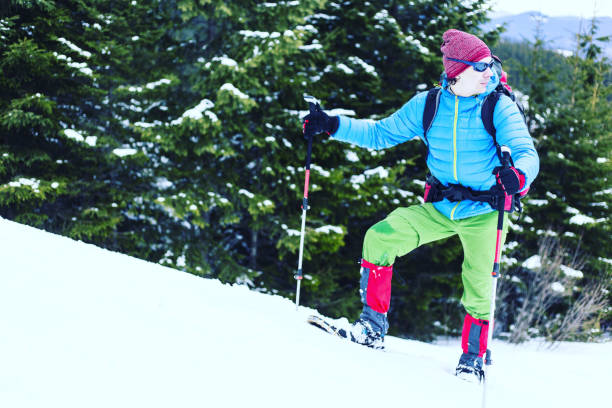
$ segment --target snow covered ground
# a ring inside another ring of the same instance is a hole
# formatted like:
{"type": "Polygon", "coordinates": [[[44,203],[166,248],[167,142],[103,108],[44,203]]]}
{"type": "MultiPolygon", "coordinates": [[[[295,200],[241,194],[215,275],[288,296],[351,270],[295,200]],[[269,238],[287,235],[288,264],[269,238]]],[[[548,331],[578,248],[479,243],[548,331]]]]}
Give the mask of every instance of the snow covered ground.
{"type": "MultiPolygon", "coordinates": [[[[480,407],[481,387],[452,376],[459,354],[459,338],[432,344],[387,337],[387,352],[376,351],[334,338],[303,322],[312,309],[296,310],[292,301],[201,278],[0,219],[0,408],[181,407],[480,407]]],[[[552,352],[535,343],[517,347],[496,341],[493,347],[494,366],[490,370],[487,406],[499,408],[534,407],[610,407],[609,387],[612,382],[612,343],[598,344],[567,343],[552,352]]]]}

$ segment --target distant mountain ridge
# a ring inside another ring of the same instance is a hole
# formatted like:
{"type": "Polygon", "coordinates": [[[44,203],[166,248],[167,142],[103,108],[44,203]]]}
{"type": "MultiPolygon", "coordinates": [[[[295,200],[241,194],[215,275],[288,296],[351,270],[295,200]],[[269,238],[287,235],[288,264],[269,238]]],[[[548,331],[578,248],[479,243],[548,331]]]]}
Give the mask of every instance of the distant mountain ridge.
{"type": "MultiPolygon", "coordinates": [[[[581,30],[584,32],[590,25],[590,19],[570,16],[565,17],[551,17],[538,12],[534,11],[513,15],[496,15],[487,23],[483,25],[483,29],[490,30],[494,28],[498,25],[505,25],[507,31],[502,34],[502,38],[516,42],[520,42],[525,40],[534,41],[535,37],[535,32],[538,22],[541,22],[541,30],[546,43],[546,48],[559,51],[565,54],[573,52],[576,47],[576,34],[581,30]]],[[[597,17],[599,30],[596,37],[612,35],[612,17],[597,17]]],[[[603,43],[602,45],[608,58],[612,58],[612,43],[603,43]]]]}

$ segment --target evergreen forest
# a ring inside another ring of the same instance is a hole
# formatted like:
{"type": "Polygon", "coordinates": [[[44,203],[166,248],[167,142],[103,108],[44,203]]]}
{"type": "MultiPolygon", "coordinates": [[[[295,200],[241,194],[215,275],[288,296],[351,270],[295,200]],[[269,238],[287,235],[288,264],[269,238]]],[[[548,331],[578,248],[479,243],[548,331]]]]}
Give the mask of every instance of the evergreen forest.
{"type": "MultiPolygon", "coordinates": [[[[480,36],[503,61],[509,82],[526,109],[526,119],[541,160],[540,173],[523,203],[524,213],[511,215],[510,233],[505,244],[498,300],[497,336],[519,342],[538,335],[554,341],[599,339],[612,333],[612,184],[612,65],[603,55],[597,19],[589,20],[584,32],[576,33],[576,48],[570,57],[550,50],[543,32],[534,43],[511,43],[499,40],[504,28],[482,33],[492,1],[487,0],[337,1],[133,0],[6,0],[0,7],[0,217],[194,274],[293,299],[295,294],[306,154],[301,119],[309,111],[303,95],[315,95],[329,113],[374,120],[389,116],[416,94],[437,85],[442,69],[440,46],[443,32],[453,27],[480,36]]],[[[421,204],[426,170],[422,144],[417,140],[376,152],[319,136],[313,142],[301,302],[329,316],[355,319],[360,313],[358,263],[365,231],[397,207],[421,204]]],[[[463,316],[461,274],[463,250],[457,237],[419,248],[395,263],[390,316],[391,334],[422,339],[460,333],[463,316]]]]}

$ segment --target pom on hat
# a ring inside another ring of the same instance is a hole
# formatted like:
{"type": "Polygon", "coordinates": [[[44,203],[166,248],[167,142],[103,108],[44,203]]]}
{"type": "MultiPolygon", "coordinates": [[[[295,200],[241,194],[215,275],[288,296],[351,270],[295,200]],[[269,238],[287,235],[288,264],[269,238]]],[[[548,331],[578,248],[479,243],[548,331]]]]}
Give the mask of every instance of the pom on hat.
{"type": "Polygon", "coordinates": [[[468,65],[454,61],[448,60],[448,57],[472,62],[476,62],[486,57],[491,56],[491,51],[484,42],[474,35],[459,30],[449,29],[443,35],[443,42],[441,49],[443,56],[443,60],[444,68],[448,78],[454,78],[470,66],[468,65]]]}

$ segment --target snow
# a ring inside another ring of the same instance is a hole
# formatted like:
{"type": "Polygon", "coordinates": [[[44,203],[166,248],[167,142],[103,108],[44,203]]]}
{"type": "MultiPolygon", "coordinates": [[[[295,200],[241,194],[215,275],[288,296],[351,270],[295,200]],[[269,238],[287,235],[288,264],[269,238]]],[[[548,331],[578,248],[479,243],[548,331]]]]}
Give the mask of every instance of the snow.
{"type": "Polygon", "coordinates": [[[381,166],[372,169],[364,171],[364,174],[367,176],[377,175],[381,178],[387,178],[389,174],[388,170],[381,166]]]}
{"type": "Polygon", "coordinates": [[[404,190],[397,188],[396,187],[395,191],[400,194],[401,197],[403,198],[410,197],[414,196],[414,193],[410,191],[404,190]]]}
{"type": "Polygon", "coordinates": [[[37,191],[40,185],[40,180],[33,178],[30,179],[26,178],[20,178],[16,181],[12,181],[7,184],[11,187],[13,187],[18,188],[23,186],[27,186],[31,188],[32,190],[37,191]]]}
{"type": "Polygon", "coordinates": [[[334,20],[338,19],[338,17],[325,14],[321,13],[317,13],[308,18],[317,19],[330,20],[334,20]]]}
{"type": "Polygon", "coordinates": [[[528,204],[538,206],[543,206],[548,204],[548,200],[534,199],[530,199],[525,202],[528,204]]]}
{"type": "Polygon", "coordinates": [[[538,255],[533,255],[522,263],[522,266],[528,269],[536,269],[541,268],[542,264],[541,263],[541,257],[538,255]]]}
{"type": "MultiPolygon", "coordinates": [[[[538,269],[542,267],[541,258],[539,255],[533,255],[522,263],[522,266],[528,269],[534,270],[538,269]]],[[[569,277],[579,279],[584,277],[583,272],[572,268],[565,265],[560,265],[559,268],[565,275],[569,277]]]]}
{"type": "Polygon", "coordinates": [[[118,155],[116,156],[123,157],[133,155],[137,153],[137,150],[132,148],[117,148],[113,150],[113,154],[118,155]]]}
{"type": "Polygon", "coordinates": [[[359,160],[359,158],[357,154],[353,151],[349,150],[345,150],[346,158],[348,161],[353,162],[358,162],[359,160]]]}
{"type": "Polygon", "coordinates": [[[73,129],[64,129],[64,136],[65,134],[68,139],[76,140],[78,142],[83,142],[89,145],[90,146],[95,146],[97,141],[98,141],[98,137],[96,136],[90,136],[84,137],[80,133],[73,129]]]}
{"type": "Polygon", "coordinates": [[[570,57],[574,55],[574,52],[570,50],[560,49],[556,49],[555,51],[559,54],[563,55],[565,57],[570,57]]]}
{"type": "Polygon", "coordinates": [[[330,233],[343,234],[343,232],[342,228],[337,226],[328,225],[326,226],[320,227],[315,229],[316,232],[324,233],[328,234],[330,233]]]}
{"type": "Polygon", "coordinates": [[[582,214],[576,209],[572,207],[567,207],[566,211],[571,214],[575,214],[569,219],[569,223],[572,224],[580,225],[596,223],[605,222],[606,218],[595,219],[586,215],[582,214]]]}
{"type": "Polygon", "coordinates": [[[135,122],[134,125],[139,127],[146,128],[150,128],[163,125],[164,124],[160,121],[155,121],[154,123],[142,122],[135,122]]]}
{"type": "Polygon", "coordinates": [[[215,57],[211,60],[217,62],[219,62],[223,65],[229,66],[232,67],[237,67],[238,65],[238,63],[234,60],[224,55],[223,57],[215,57]]]}
{"type": "Polygon", "coordinates": [[[305,51],[318,50],[323,48],[321,44],[315,43],[312,44],[300,46],[298,48],[303,51],[305,51]]]}
{"type": "Polygon", "coordinates": [[[155,186],[159,189],[164,190],[169,188],[173,186],[173,183],[168,180],[167,178],[163,177],[159,177],[156,179],[155,186]]]}
{"type": "Polygon", "coordinates": [[[78,142],[83,142],[93,147],[95,146],[97,141],[97,137],[95,136],[91,136],[83,137],[78,131],[71,129],[64,129],[63,131],[66,137],[67,137],[78,142]]]}
{"type": "Polygon", "coordinates": [[[285,230],[288,235],[291,236],[300,236],[302,232],[294,229],[287,228],[289,227],[285,224],[282,224],[281,226],[283,230],[285,230]]]}
{"type": "Polygon", "coordinates": [[[560,269],[563,271],[566,276],[580,279],[584,277],[584,276],[583,272],[572,268],[565,265],[560,265],[560,269]]]}
{"type": "Polygon", "coordinates": [[[360,58],[355,56],[353,56],[348,58],[353,64],[361,66],[368,74],[372,74],[374,76],[378,76],[376,72],[376,68],[369,64],[368,64],[360,58]]]}
{"type": "Polygon", "coordinates": [[[587,216],[583,214],[577,214],[575,215],[569,219],[569,223],[572,224],[582,225],[587,224],[596,223],[597,221],[591,217],[587,216]]]}
{"type": "Polygon", "coordinates": [[[342,63],[338,63],[340,64],[337,64],[337,68],[344,72],[344,73],[349,75],[354,73],[354,71],[346,65],[342,63]]]}
{"type": "Polygon", "coordinates": [[[410,35],[406,35],[405,37],[406,41],[410,43],[416,47],[419,51],[421,54],[425,54],[425,55],[429,54],[429,49],[422,45],[420,41],[412,36],[410,35]]]}
{"type": "MultiPolygon", "coordinates": [[[[331,116],[336,116],[340,115],[349,116],[355,116],[357,113],[353,110],[341,108],[336,108],[334,109],[324,109],[325,113],[331,116]]],[[[302,119],[311,112],[308,110],[300,110],[282,109],[287,113],[291,115],[300,117],[302,119]]]]}
{"type": "Polygon", "coordinates": [[[225,83],[225,84],[221,86],[220,90],[224,90],[228,91],[232,93],[236,96],[241,99],[249,99],[249,96],[242,92],[232,84],[228,83],[225,83]]]}
{"type": "Polygon", "coordinates": [[[358,185],[364,183],[366,179],[364,175],[352,175],[350,179],[350,181],[353,185],[353,187],[357,189],[359,188],[358,185]]]}
{"type": "Polygon", "coordinates": [[[242,194],[246,196],[251,199],[255,197],[255,195],[247,190],[243,189],[241,189],[237,192],[240,194],[242,194]]]}
{"type": "Polygon", "coordinates": [[[90,52],[82,50],[82,49],[74,44],[68,40],[64,38],[60,37],[59,39],[58,37],[58,41],[64,44],[77,53],[86,58],[90,58],[92,54],[90,52]]]}
{"type": "MultiPolygon", "coordinates": [[[[305,318],[316,311],[301,306],[297,311],[292,300],[248,290],[246,286],[226,285],[38,230],[0,218],[0,311],[0,327],[0,405],[4,407],[118,408],[280,407],[310,408],[315,406],[436,407],[480,406],[482,386],[462,381],[452,375],[460,352],[459,338],[441,339],[432,344],[386,336],[387,351],[376,351],[332,337],[305,323],[305,318]]],[[[489,408],[537,407],[562,408],[608,406],[612,344],[563,343],[552,351],[536,341],[517,346],[495,340],[492,345],[494,365],[490,367],[487,394],[489,408]]]]}
{"type": "Polygon", "coordinates": [[[301,31],[305,31],[313,34],[317,34],[318,32],[317,28],[315,27],[311,24],[308,24],[304,25],[300,25],[296,26],[296,30],[301,31]]]}
{"type": "Polygon", "coordinates": [[[80,72],[88,76],[92,76],[93,75],[93,71],[88,67],[86,63],[81,63],[73,62],[71,58],[54,52],[54,56],[59,60],[64,60],[66,61],[68,66],[78,69],[80,72]]]}
{"type": "Polygon", "coordinates": [[[78,142],[83,142],[87,144],[92,147],[95,146],[97,141],[98,141],[98,137],[96,136],[90,136],[84,137],[80,133],[73,129],[64,129],[64,133],[68,139],[76,140],[78,142]]]}
{"type": "Polygon", "coordinates": [[[341,108],[333,108],[335,109],[326,110],[324,111],[330,115],[336,116],[340,115],[349,116],[355,116],[356,112],[353,110],[341,108]]]}
{"type": "Polygon", "coordinates": [[[563,293],[565,290],[564,286],[559,282],[555,282],[551,284],[551,289],[556,292],[563,293]]]}
{"type": "MultiPolygon", "coordinates": [[[[145,84],[145,88],[152,90],[161,85],[166,85],[171,84],[171,80],[169,79],[163,78],[159,80],[145,84]]],[[[145,89],[144,88],[140,86],[129,86],[128,89],[131,92],[141,92],[145,89]]]]}
{"type": "Polygon", "coordinates": [[[321,176],[326,177],[330,177],[331,173],[330,172],[315,164],[311,164],[311,169],[319,173],[321,176]]]}
{"type": "Polygon", "coordinates": [[[84,142],[85,139],[84,138],[80,133],[72,129],[64,129],[64,133],[66,136],[67,137],[76,141],[83,142],[84,142]]]}
{"type": "Polygon", "coordinates": [[[208,110],[214,107],[214,103],[207,99],[202,99],[199,104],[192,108],[184,112],[180,118],[176,119],[171,122],[172,125],[180,125],[184,118],[190,118],[196,120],[202,119],[204,114],[206,114],[212,122],[218,121],[217,116],[212,112],[208,110]]]}
{"type": "Polygon", "coordinates": [[[260,207],[274,207],[274,203],[272,201],[268,200],[263,200],[265,201],[259,202],[258,201],[257,206],[260,207]]]}
{"type": "MultiPolygon", "coordinates": [[[[271,33],[262,31],[242,30],[238,32],[245,37],[250,38],[258,38],[263,39],[270,38],[275,39],[273,38],[278,38],[282,35],[278,32],[273,32],[271,33]]],[[[286,32],[285,35],[287,35],[286,32]]]]}

